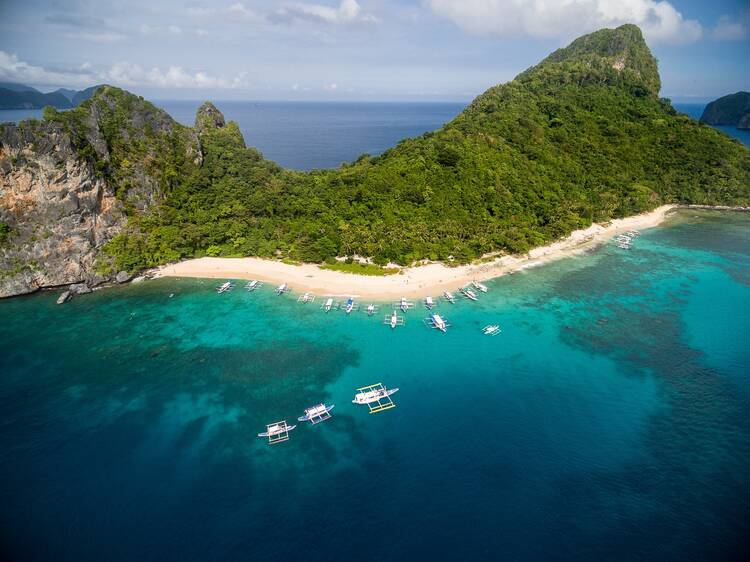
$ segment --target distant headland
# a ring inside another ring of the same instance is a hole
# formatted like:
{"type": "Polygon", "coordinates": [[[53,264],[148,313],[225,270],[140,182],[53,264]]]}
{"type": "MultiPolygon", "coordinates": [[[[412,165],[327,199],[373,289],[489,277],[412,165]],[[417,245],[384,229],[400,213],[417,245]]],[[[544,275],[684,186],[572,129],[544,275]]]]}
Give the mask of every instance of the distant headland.
{"type": "Polygon", "coordinates": [[[709,103],[704,110],[701,121],[711,125],[732,125],[740,129],[750,129],[750,92],[741,91],[736,93],[724,96],[709,103]]]}
{"type": "Polygon", "coordinates": [[[30,86],[23,84],[8,82],[0,82],[0,110],[15,109],[40,109],[49,106],[59,109],[67,109],[76,107],[81,103],[89,99],[101,85],[95,85],[80,91],[64,88],[60,88],[52,92],[44,93],[30,86]]]}

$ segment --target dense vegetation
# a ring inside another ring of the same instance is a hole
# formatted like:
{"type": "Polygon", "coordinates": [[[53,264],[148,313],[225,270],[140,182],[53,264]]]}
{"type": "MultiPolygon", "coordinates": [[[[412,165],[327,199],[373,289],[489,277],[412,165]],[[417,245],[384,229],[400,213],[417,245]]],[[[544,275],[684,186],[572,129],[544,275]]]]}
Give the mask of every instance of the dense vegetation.
{"type": "Polygon", "coordinates": [[[734,94],[727,95],[713,101],[707,105],[701,117],[701,121],[713,125],[733,125],[739,128],[750,128],[750,92],[741,91],[734,94]]]}
{"type": "Polygon", "coordinates": [[[198,127],[191,129],[173,123],[147,102],[113,88],[104,88],[77,110],[47,116],[74,131],[83,131],[92,106],[104,127],[107,155],[94,147],[84,133],[77,135],[78,150],[94,160],[102,173],[113,180],[131,215],[129,230],[111,241],[104,249],[117,269],[133,270],[191,256],[281,256],[309,262],[331,261],[334,256],[371,256],[377,265],[391,261],[405,265],[422,258],[462,263],[492,251],[523,252],[595,222],[637,213],[668,202],[719,204],[750,204],[750,152],[740,143],[675,111],[667,100],[660,100],[657,66],[635,25],[586,35],[511,81],[482,93],[461,115],[436,132],[403,141],[377,158],[365,155],[340,169],[300,173],[282,169],[245,144],[236,123],[221,124],[203,117],[219,113],[209,104],[199,110],[198,127]],[[139,205],[145,194],[136,187],[143,179],[139,162],[158,183],[159,198],[149,206],[139,205]],[[132,120],[136,108],[152,118],[132,120]]]}

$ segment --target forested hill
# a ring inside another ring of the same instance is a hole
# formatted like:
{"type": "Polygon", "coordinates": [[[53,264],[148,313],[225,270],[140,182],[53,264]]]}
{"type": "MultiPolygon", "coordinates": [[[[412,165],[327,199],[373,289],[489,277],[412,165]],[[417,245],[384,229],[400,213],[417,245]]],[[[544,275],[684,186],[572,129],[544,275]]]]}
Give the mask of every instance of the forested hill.
{"type": "Polygon", "coordinates": [[[727,95],[711,102],[706,106],[701,117],[701,121],[713,125],[732,125],[742,129],[750,129],[750,92],[741,91],[734,94],[727,95]]]}
{"type": "MultiPolygon", "coordinates": [[[[183,258],[203,255],[284,257],[315,262],[351,255],[369,256],[381,264],[391,260],[405,265],[424,258],[462,263],[492,251],[523,252],[592,223],[648,210],[664,203],[750,204],[750,151],[739,142],[674,110],[668,100],[658,99],[660,83],[656,63],[636,26],[628,25],[583,36],[509,82],[489,89],[440,130],[403,141],[376,158],[366,155],[338,169],[303,173],[283,170],[246,146],[238,128],[208,103],[199,110],[195,128],[184,128],[146,102],[115,88],[103,88],[76,110],[48,113],[36,136],[53,127],[67,131],[76,150],[114,190],[129,220],[99,254],[99,271],[133,270],[183,258]]],[[[18,236],[6,236],[6,246],[21,243],[18,236]]],[[[14,232],[13,216],[6,230],[14,232]]]]}

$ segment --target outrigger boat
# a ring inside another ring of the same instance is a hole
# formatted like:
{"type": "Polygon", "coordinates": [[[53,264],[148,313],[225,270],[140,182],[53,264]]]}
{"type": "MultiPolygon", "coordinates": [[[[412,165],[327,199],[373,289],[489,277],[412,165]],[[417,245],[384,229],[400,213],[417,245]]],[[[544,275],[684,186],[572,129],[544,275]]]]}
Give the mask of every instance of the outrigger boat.
{"type": "Polygon", "coordinates": [[[250,280],[245,286],[246,290],[247,290],[251,292],[259,288],[262,284],[263,283],[257,280],[250,280]]]}
{"type": "Polygon", "coordinates": [[[357,389],[357,393],[352,401],[353,404],[363,405],[367,405],[371,414],[395,407],[395,405],[390,396],[398,392],[399,388],[388,389],[381,383],[378,383],[357,389]]]}
{"type": "Polygon", "coordinates": [[[476,301],[478,300],[477,295],[470,289],[466,287],[460,289],[460,292],[467,298],[471,300],[476,301]]]}
{"type": "Polygon", "coordinates": [[[401,316],[398,315],[398,311],[395,309],[391,315],[385,315],[383,323],[390,326],[392,329],[398,326],[405,325],[405,319],[401,316]]]}
{"type": "Polygon", "coordinates": [[[283,283],[277,287],[275,291],[277,295],[281,295],[287,292],[292,291],[287,283],[283,283]]]}
{"type": "Polygon", "coordinates": [[[401,309],[403,312],[407,312],[408,310],[414,306],[414,304],[413,303],[408,301],[404,296],[400,299],[401,300],[394,303],[396,307],[401,309]]]}
{"type": "Polygon", "coordinates": [[[345,310],[346,314],[350,314],[355,308],[356,306],[355,302],[353,298],[349,298],[346,303],[344,310],[345,310]]]}
{"type": "Polygon", "coordinates": [[[427,309],[430,310],[435,306],[435,304],[431,296],[427,296],[424,300],[424,304],[427,309]]]}
{"type": "Polygon", "coordinates": [[[454,295],[450,292],[446,290],[443,294],[444,298],[451,304],[455,304],[455,299],[454,295]]]}
{"type": "Polygon", "coordinates": [[[425,319],[425,323],[430,327],[438,330],[444,333],[446,333],[449,326],[448,322],[444,319],[438,314],[432,314],[429,318],[425,319]]]}
{"type": "Polygon", "coordinates": [[[486,293],[488,292],[488,287],[485,285],[477,281],[472,281],[472,285],[481,292],[486,293]]]}
{"type": "Polygon", "coordinates": [[[229,280],[218,287],[217,288],[216,290],[218,294],[221,294],[228,291],[233,290],[234,286],[229,280]]]}
{"type": "Polygon", "coordinates": [[[314,302],[316,296],[308,292],[306,292],[298,298],[298,302],[305,303],[309,303],[314,302]]]}
{"type": "Polygon", "coordinates": [[[371,316],[376,312],[378,307],[375,304],[371,303],[366,308],[366,313],[370,316],[371,316]]]}
{"type": "Polygon", "coordinates": [[[486,325],[482,330],[483,334],[488,335],[497,335],[501,331],[499,325],[486,325]]]}
{"type": "Polygon", "coordinates": [[[305,414],[297,419],[301,422],[309,421],[314,425],[331,418],[332,417],[330,413],[334,406],[334,405],[327,406],[321,403],[305,409],[305,414]]]}
{"type": "Polygon", "coordinates": [[[322,307],[325,312],[329,312],[333,306],[334,300],[333,302],[333,298],[328,298],[325,302],[322,307]]]}
{"type": "Polygon", "coordinates": [[[267,431],[258,434],[258,437],[267,437],[269,445],[289,440],[289,432],[294,429],[297,425],[287,425],[286,420],[281,421],[266,425],[267,431]]]}

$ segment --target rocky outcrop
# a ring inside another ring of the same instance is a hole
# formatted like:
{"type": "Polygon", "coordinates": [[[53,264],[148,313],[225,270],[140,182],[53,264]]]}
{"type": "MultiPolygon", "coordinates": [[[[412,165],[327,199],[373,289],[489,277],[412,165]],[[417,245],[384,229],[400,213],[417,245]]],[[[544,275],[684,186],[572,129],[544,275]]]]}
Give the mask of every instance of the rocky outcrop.
{"type": "Polygon", "coordinates": [[[30,292],[39,288],[87,281],[91,279],[97,254],[102,245],[120,231],[125,221],[122,207],[109,183],[95,174],[92,165],[78,157],[67,134],[55,126],[39,126],[35,131],[13,125],[3,125],[0,131],[0,222],[7,225],[10,234],[0,247],[0,298],[30,292]]]}
{"type": "MultiPolygon", "coordinates": [[[[102,86],[93,97],[78,108],[63,113],[45,112],[45,120],[0,125],[0,298],[32,292],[40,288],[83,283],[86,288],[112,280],[125,283],[130,277],[129,272],[96,273],[97,261],[105,244],[128,226],[126,209],[133,213],[146,213],[163,198],[163,189],[169,180],[165,177],[165,166],[155,166],[154,162],[175,150],[183,151],[189,160],[198,165],[203,161],[197,133],[176,123],[168,114],[142,99],[117,88],[102,86]]],[[[217,111],[210,117],[215,124],[224,117],[217,111]]],[[[81,292],[71,287],[73,293],[81,292]]]]}
{"type": "Polygon", "coordinates": [[[221,111],[210,102],[204,102],[198,109],[196,113],[195,124],[195,129],[199,134],[209,129],[225,127],[225,119],[221,111]]]}

